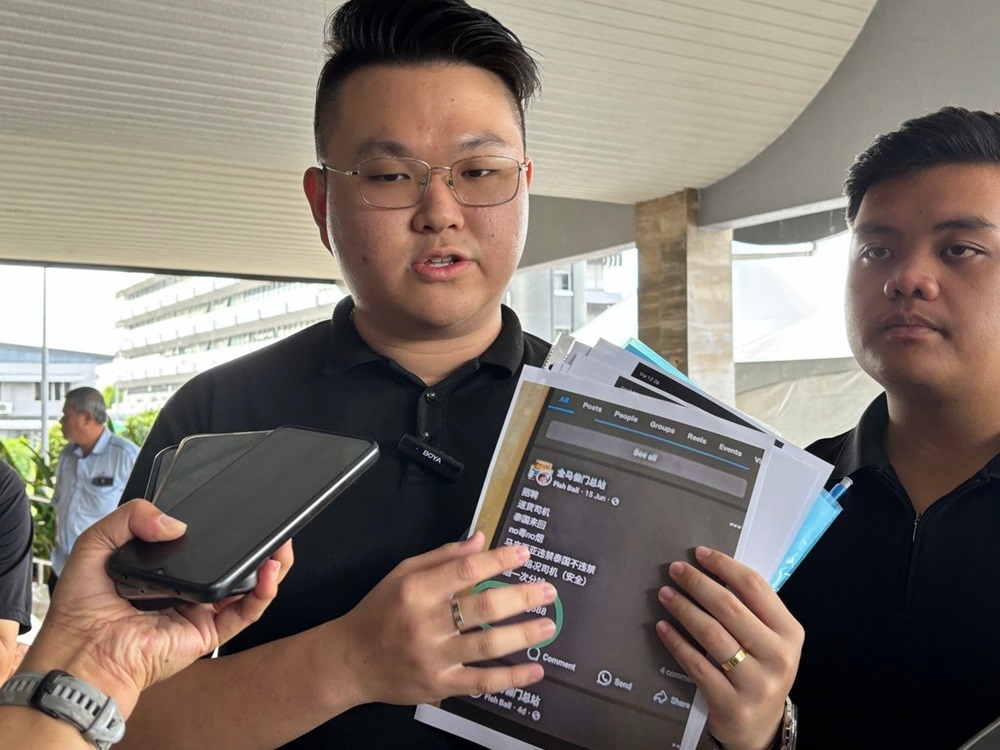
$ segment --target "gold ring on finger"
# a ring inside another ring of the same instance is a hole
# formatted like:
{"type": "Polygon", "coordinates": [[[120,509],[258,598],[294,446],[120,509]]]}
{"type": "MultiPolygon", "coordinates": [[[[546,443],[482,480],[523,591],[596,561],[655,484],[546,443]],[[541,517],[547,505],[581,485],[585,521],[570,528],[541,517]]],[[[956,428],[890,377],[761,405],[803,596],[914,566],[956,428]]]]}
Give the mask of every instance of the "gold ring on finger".
{"type": "Polygon", "coordinates": [[[452,599],[450,603],[453,620],[456,627],[459,633],[466,633],[469,629],[466,624],[462,615],[458,599],[452,599]]]}
{"type": "Polygon", "coordinates": [[[741,646],[732,658],[720,664],[720,666],[724,672],[728,672],[740,664],[748,655],[744,647],[741,646]]]}

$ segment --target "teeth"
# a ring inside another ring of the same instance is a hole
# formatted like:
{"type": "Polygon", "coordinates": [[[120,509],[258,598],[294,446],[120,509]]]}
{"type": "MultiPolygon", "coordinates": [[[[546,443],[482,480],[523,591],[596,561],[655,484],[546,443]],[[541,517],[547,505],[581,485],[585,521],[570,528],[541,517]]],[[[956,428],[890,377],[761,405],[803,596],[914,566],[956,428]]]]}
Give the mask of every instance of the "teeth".
{"type": "Polygon", "coordinates": [[[427,260],[427,264],[435,267],[443,267],[452,264],[454,260],[453,256],[442,257],[434,258],[428,261],[427,260]]]}

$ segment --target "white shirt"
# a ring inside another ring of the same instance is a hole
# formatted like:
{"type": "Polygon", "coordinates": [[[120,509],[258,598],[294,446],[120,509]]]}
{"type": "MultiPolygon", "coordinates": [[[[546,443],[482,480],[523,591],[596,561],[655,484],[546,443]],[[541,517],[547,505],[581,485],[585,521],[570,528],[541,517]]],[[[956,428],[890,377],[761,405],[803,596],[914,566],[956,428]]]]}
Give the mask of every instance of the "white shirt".
{"type": "Polygon", "coordinates": [[[134,443],[113,433],[105,428],[90,454],[85,457],[79,445],[70,442],[60,453],[56,475],[56,482],[52,503],[56,508],[56,543],[52,555],[53,571],[60,576],[75,541],[85,529],[111,512],[117,507],[139,449],[134,443]]]}

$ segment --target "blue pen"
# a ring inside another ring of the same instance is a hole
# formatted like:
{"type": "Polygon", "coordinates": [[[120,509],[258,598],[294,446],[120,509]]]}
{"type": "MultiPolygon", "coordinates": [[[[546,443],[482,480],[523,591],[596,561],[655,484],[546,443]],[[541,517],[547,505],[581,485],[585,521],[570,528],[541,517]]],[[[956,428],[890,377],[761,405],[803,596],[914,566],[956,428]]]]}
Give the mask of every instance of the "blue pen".
{"type": "Polygon", "coordinates": [[[843,477],[829,492],[830,498],[834,501],[838,501],[853,484],[853,481],[848,477],[843,477]]]}

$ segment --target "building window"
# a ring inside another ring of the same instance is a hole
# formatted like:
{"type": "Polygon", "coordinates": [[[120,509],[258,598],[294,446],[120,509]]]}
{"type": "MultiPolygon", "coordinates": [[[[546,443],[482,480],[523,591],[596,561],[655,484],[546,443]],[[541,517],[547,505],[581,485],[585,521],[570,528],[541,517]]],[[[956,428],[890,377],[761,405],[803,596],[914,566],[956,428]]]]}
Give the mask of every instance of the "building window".
{"type": "Polygon", "coordinates": [[[586,288],[589,290],[603,290],[605,285],[604,282],[604,259],[590,260],[586,262],[586,288]]]}
{"type": "MultiPolygon", "coordinates": [[[[71,389],[71,383],[63,382],[49,382],[48,386],[49,396],[49,401],[61,401],[71,389]]],[[[41,401],[41,383],[37,381],[34,385],[34,401],[41,401]]]]}
{"type": "Polygon", "coordinates": [[[557,296],[570,296],[573,294],[572,275],[571,270],[555,270],[552,272],[553,286],[553,293],[557,296]]]}

